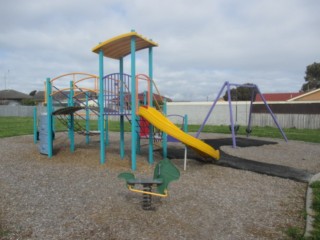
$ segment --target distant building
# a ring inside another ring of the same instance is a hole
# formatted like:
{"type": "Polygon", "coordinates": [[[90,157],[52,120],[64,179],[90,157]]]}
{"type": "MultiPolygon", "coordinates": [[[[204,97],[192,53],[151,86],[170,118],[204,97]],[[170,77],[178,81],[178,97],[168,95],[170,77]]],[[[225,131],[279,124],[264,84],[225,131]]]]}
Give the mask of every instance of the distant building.
{"type": "MultiPolygon", "coordinates": [[[[286,93],[266,93],[262,94],[267,102],[271,102],[290,101],[320,101],[320,89],[315,89],[315,90],[307,92],[307,93],[300,92],[286,93]]],[[[260,95],[258,94],[257,94],[255,102],[262,102],[262,99],[260,95]]]]}
{"type": "MultiPolygon", "coordinates": [[[[283,101],[287,101],[291,99],[299,96],[303,94],[299,92],[294,92],[292,93],[264,93],[262,94],[266,101],[268,102],[283,101]]],[[[256,97],[255,102],[262,102],[262,99],[260,94],[257,94],[256,97]]]]}
{"type": "Polygon", "coordinates": [[[33,97],[36,103],[37,104],[41,104],[45,102],[45,92],[43,91],[36,91],[33,97]]]}
{"type": "MultiPolygon", "coordinates": [[[[167,102],[172,102],[172,99],[169,98],[164,96],[159,95],[155,93],[153,93],[153,97],[154,101],[156,101],[161,104],[162,104],[164,100],[167,102]]],[[[142,103],[144,102],[144,95],[143,93],[139,93],[138,96],[139,102],[142,103]]]]}
{"type": "Polygon", "coordinates": [[[14,106],[21,105],[22,101],[25,99],[32,99],[32,97],[28,95],[21,92],[16,91],[11,89],[6,89],[8,90],[0,90],[0,105],[7,105],[14,106]]]}
{"type": "MultiPolygon", "coordinates": [[[[71,91],[60,91],[62,92],[57,92],[53,94],[53,104],[57,106],[67,106],[68,104],[68,99],[70,92],[71,91]]],[[[45,92],[43,91],[36,91],[33,97],[36,103],[39,104],[44,103],[45,101],[45,92]]],[[[76,91],[73,93],[77,100],[74,104],[79,105],[86,101],[86,96],[84,92],[76,91]]],[[[92,101],[92,99],[96,100],[97,98],[97,94],[93,92],[89,92],[89,101],[92,101]]]]}
{"type": "MultiPolygon", "coordinates": [[[[161,105],[164,101],[168,102],[172,102],[172,99],[171,99],[167,97],[163,96],[153,93],[153,101],[155,101],[161,105]]],[[[129,93],[124,93],[124,102],[127,106],[131,105],[131,94],[129,93]]],[[[140,104],[142,104],[144,103],[144,99],[145,97],[144,93],[139,93],[138,96],[138,100],[140,104]]],[[[117,97],[112,99],[113,102],[118,103],[120,102],[119,97],[117,97]]]]}
{"type": "Polygon", "coordinates": [[[316,89],[312,91],[310,91],[306,93],[304,93],[300,95],[289,100],[290,101],[320,101],[320,88],[319,88],[317,89],[316,89]]]}

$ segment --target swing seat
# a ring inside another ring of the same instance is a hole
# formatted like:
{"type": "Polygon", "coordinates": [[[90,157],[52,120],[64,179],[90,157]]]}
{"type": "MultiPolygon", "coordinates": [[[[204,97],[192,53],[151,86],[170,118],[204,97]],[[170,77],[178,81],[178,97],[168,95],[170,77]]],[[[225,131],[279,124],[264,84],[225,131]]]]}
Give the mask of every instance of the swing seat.
{"type": "Polygon", "coordinates": [[[133,192],[139,193],[144,195],[143,202],[143,209],[148,210],[152,209],[151,206],[151,196],[166,197],[168,196],[168,187],[171,182],[180,178],[180,172],[178,168],[168,159],[163,159],[155,166],[153,178],[147,179],[141,179],[135,178],[134,174],[129,172],[125,172],[118,174],[118,178],[124,179],[126,181],[126,185],[129,190],[133,192]],[[137,185],[143,185],[143,190],[134,187],[137,185]],[[152,187],[156,186],[158,192],[152,192],[152,187]]]}
{"type": "MultiPolygon", "coordinates": [[[[240,125],[236,124],[234,126],[234,131],[237,133],[239,131],[240,125]]],[[[229,130],[232,131],[232,127],[233,126],[229,125],[229,130]]]]}

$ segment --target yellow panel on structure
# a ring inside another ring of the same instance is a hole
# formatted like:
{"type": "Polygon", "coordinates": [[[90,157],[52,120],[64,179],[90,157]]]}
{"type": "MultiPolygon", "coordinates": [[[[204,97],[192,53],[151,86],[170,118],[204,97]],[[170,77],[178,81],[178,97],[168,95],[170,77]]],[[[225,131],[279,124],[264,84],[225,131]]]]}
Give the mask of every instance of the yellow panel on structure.
{"type": "Polygon", "coordinates": [[[128,55],[131,53],[131,37],[134,36],[136,37],[136,51],[138,51],[146,48],[158,46],[158,44],[142,36],[135,32],[131,32],[129,33],[123,34],[110,39],[102,43],[101,43],[92,49],[92,51],[98,54],[101,50],[102,50],[105,57],[107,57],[115,59],[119,59],[128,55]]]}

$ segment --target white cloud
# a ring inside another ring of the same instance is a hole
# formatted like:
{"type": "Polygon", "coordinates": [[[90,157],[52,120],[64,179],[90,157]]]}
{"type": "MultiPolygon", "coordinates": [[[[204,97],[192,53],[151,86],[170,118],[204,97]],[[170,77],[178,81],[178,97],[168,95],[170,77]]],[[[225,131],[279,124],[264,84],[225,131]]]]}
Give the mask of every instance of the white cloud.
{"type": "MultiPolygon", "coordinates": [[[[154,76],[162,93],[176,100],[213,100],[224,81],[245,83],[250,82],[258,84],[262,92],[277,92],[298,91],[302,85],[305,68],[309,64],[320,61],[320,50],[318,46],[320,38],[320,31],[318,31],[320,2],[316,0],[305,1],[299,0],[267,1],[204,0],[196,2],[190,0],[164,1],[95,0],[91,1],[77,0],[64,1],[15,0],[2,2],[0,10],[0,89],[4,87],[2,79],[8,79],[7,87],[28,93],[34,89],[40,90],[46,77],[53,77],[68,72],[78,71],[98,74],[98,56],[90,51],[96,44],[114,36],[127,32],[133,29],[160,44],[154,51],[154,76]]],[[[147,53],[137,53],[137,72],[148,73],[147,53]]],[[[118,65],[117,61],[105,59],[105,74],[117,71],[118,65]]],[[[125,59],[125,70],[130,73],[129,59],[125,59]]]]}

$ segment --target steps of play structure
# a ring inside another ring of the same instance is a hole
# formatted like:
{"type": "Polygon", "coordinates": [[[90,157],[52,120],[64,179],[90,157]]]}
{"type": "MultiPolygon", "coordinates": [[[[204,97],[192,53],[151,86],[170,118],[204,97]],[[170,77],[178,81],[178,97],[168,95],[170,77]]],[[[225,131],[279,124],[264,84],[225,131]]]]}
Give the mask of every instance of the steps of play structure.
{"type": "Polygon", "coordinates": [[[66,107],[58,109],[51,114],[56,115],[65,115],[72,114],[80,110],[86,109],[84,107],[76,106],[68,106],[70,107],[66,107]]]}

